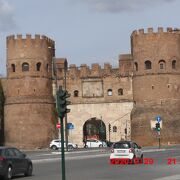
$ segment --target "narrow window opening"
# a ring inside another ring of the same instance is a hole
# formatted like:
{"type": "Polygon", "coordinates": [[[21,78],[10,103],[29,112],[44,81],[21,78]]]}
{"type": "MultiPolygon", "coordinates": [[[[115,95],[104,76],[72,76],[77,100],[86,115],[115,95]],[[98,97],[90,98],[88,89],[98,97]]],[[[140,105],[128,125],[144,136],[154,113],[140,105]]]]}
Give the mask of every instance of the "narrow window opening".
{"type": "Polygon", "coordinates": [[[36,65],[36,70],[39,71],[40,71],[41,65],[41,63],[39,61],[36,65]]]}
{"type": "Polygon", "coordinates": [[[176,69],[176,60],[173,60],[172,63],[172,69],[176,69]]]}
{"type": "Polygon", "coordinates": [[[147,70],[152,68],[151,65],[151,61],[147,60],[146,62],[145,60],[145,69],[147,70]]]}
{"type": "Polygon", "coordinates": [[[79,94],[78,90],[75,90],[74,93],[74,97],[78,97],[79,95],[79,94]]]}
{"type": "Polygon", "coordinates": [[[139,63],[135,62],[135,71],[138,71],[138,64],[139,63]]]}
{"type": "Polygon", "coordinates": [[[160,65],[160,69],[164,69],[164,67],[162,63],[160,65]]]}
{"type": "Polygon", "coordinates": [[[159,68],[161,69],[165,69],[166,62],[164,60],[160,60],[159,63],[159,68]]]}
{"type": "Polygon", "coordinates": [[[118,95],[122,96],[123,94],[123,89],[121,88],[119,89],[118,90],[118,95]]]}
{"type": "Polygon", "coordinates": [[[117,132],[117,126],[113,126],[113,132],[117,132]]]}
{"type": "Polygon", "coordinates": [[[24,72],[25,71],[29,71],[29,64],[27,63],[23,63],[22,66],[22,71],[24,72]]]}
{"type": "Polygon", "coordinates": [[[107,96],[112,96],[112,89],[108,89],[107,94],[109,95],[107,96]]]}
{"type": "Polygon", "coordinates": [[[15,64],[13,64],[11,65],[12,71],[13,72],[15,72],[15,64]]]}

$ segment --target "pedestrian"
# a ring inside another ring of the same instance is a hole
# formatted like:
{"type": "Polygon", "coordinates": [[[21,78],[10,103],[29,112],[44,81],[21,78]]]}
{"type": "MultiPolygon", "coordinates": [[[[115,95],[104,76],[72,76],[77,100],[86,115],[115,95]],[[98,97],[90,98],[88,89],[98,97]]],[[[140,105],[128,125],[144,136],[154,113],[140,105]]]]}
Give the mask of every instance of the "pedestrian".
{"type": "Polygon", "coordinates": [[[86,139],[83,140],[84,144],[84,148],[88,147],[86,145],[86,139]]]}

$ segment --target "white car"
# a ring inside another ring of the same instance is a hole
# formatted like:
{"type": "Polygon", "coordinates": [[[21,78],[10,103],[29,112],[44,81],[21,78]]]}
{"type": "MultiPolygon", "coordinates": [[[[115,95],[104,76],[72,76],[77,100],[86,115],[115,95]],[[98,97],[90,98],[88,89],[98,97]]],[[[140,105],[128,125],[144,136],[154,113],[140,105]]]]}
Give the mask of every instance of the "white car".
{"type": "MultiPolygon", "coordinates": [[[[60,148],[61,148],[61,140],[55,139],[56,140],[52,140],[50,144],[50,148],[54,150],[56,150],[60,148]]],[[[79,147],[77,146],[79,145],[75,144],[68,142],[68,149],[75,149],[79,147]]],[[[66,142],[64,142],[64,149],[66,146],[66,142]]]]}
{"type": "Polygon", "coordinates": [[[134,164],[135,163],[137,163],[137,161],[143,163],[143,154],[140,146],[138,146],[135,142],[129,141],[120,141],[113,144],[112,147],[110,158],[110,162],[113,164],[117,162],[119,159],[119,163],[123,161],[121,160],[127,160],[126,162],[134,164]]]}
{"type": "Polygon", "coordinates": [[[94,147],[107,147],[107,146],[106,142],[101,141],[96,139],[90,139],[86,140],[86,144],[85,142],[84,145],[85,148],[94,147]]]}

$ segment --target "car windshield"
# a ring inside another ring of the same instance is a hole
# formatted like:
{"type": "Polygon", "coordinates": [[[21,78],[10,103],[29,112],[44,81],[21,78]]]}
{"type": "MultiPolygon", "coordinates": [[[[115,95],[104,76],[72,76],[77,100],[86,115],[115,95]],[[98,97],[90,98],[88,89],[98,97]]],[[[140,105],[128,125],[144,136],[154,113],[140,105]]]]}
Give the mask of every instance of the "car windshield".
{"type": "Polygon", "coordinates": [[[129,149],[130,148],[130,144],[126,142],[125,143],[121,142],[117,143],[115,143],[113,147],[115,149],[129,149]]]}

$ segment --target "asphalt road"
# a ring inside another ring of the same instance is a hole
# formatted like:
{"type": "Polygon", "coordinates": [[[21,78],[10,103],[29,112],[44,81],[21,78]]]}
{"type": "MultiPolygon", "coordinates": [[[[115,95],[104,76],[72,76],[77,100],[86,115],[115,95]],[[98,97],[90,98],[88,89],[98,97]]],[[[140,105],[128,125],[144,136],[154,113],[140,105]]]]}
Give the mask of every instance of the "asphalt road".
{"type": "MultiPolygon", "coordinates": [[[[109,162],[109,151],[103,149],[98,152],[98,150],[91,152],[88,151],[84,152],[73,152],[66,154],[66,180],[122,180],[120,179],[129,180],[180,180],[180,146],[170,148],[158,150],[159,149],[145,149],[144,156],[145,159],[144,164],[130,165],[111,165],[109,162]]],[[[43,151],[45,152],[39,151],[41,152],[29,153],[29,155],[33,161],[34,167],[33,177],[27,177],[17,176],[14,180],[18,179],[25,180],[61,180],[61,166],[60,155],[56,153],[49,152],[43,151]]]]}

